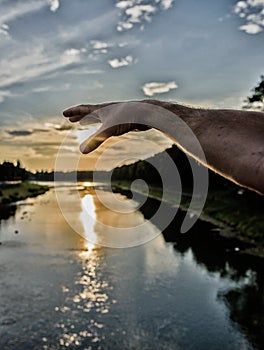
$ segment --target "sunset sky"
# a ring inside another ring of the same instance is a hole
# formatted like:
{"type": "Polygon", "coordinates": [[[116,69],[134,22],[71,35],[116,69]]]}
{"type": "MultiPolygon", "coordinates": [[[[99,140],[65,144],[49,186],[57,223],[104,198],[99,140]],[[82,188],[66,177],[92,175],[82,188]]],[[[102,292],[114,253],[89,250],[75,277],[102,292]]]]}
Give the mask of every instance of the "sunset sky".
{"type": "MultiPolygon", "coordinates": [[[[81,0],[0,0],[0,111],[1,161],[20,159],[28,169],[53,169],[56,156],[64,137],[68,134],[68,140],[62,144],[65,161],[65,169],[71,170],[71,159],[79,157],[78,142],[95,130],[70,129],[71,125],[61,117],[62,110],[72,105],[88,102],[93,103],[115,100],[143,99],[148,97],[187,103],[208,107],[240,108],[245,98],[264,72],[264,0],[233,1],[229,0],[152,0],[124,0],[120,1],[108,0],[89,1],[81,0]]],[[[129,159],[136,154],[141,157],[151,154],[168,145],[167,140],[156,133],[148,132],[146,138],[138,134],[126,137],[126,142],[122,142],[123,157],[129,159]]],[[[110,152],[109,160],[105,162],[105,168],[109,168],[119,160],[120,148],[117,143],[110,152]]],[[[96,158],[96,154],[89,157],[82,157],[81,168],[90,169],[96,158]]]]}

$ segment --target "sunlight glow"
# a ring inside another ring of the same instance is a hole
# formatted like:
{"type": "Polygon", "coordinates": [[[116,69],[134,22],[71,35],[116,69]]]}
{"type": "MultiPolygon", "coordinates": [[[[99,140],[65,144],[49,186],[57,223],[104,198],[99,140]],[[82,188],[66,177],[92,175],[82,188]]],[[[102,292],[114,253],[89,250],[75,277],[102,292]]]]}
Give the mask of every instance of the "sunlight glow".
{"type": "Polygon", "coordinates": [[[83,181],[83,186],[86,187],[92,187],[93,185],[93,183],[88,181],[84,182],[83,181]]]}
{"type": "Polygon", "coordinates": [[[82,210],[82,211],[80,215],[80,218],[84,228],[84,237],[88,240],[86,246],[88,250],[88,251],[93,249],[95,245],[91,242],[95,242],[97,241],[97,237],[95,233],[94,227],[96,222],[96,218],[95,207],[92,195],[87,195],[81,200],[82,210]]]}

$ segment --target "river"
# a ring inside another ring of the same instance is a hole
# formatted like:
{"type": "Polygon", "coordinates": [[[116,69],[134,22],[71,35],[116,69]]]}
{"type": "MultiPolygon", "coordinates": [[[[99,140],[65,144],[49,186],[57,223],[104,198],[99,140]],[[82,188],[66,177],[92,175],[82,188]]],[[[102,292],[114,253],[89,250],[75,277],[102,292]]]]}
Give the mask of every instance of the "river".
{"type": "MultiPolygon", "coordinates": [[[[181,236],[174,235],[178,221],[173,222],[168,228],[146,244],[129,248],[106,248],[87,241],[73,230],[62,215],[57,203],[54,188],[43,195],[23,201],[1,213],[0,240],[0,349],[38,350],[67,349],[108,349],[173,350],[261,349],[263,344],[263,270],[260,264],[240,257],[236,249],[224,247],[219,242],[208,239],[218,229],[199,221],[191,233],[181,236]]],[[[86,225],[81,204],[88,200],[92,203],[93,214],[105,217],[112,224],[118,221],[114,212],[103,211],[92,190],[84,192],[79,202],[74,198],[71,186],[62,185],[59,190],[69,205],[68,215],[86,231],[86,225]]],[[[130,214],[129,220],[146,222],[145,230],[158,232],[158,225],[147,221],[148,214],[156,203],[151,202],[144,205],[144,210],[130,214]]],[[[100,235],[98,228],[88,234],[94,237],[100,235]]],[[[120,200],[126,200],[125,195],[120,195],[120,200]]]]}

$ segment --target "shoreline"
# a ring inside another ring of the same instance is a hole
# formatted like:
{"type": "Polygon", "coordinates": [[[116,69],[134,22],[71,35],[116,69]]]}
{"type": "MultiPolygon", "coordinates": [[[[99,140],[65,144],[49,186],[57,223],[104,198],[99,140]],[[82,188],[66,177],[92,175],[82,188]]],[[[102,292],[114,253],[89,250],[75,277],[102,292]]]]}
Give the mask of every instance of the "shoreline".
{"type": "Polygon", "coordinates": [[[0,205],[5,206],[3,205],[8,205],[16,202],[22,200],[26,199],[30,197],[35,197],[39,195],[43,194],[49,190],[49,187],[47,186],[37,184],[26,181],[22,181],[22,182],[14,184],[8,184],[10,183],[2,184],[1,183],[0,190],[0,205]]]}
{"type": "MultiPolygon", "coordinates": [[[[208,192],[208,196],[203,211],[199,217],[203,221],[208,222],[218,227],[214,232],[215,235],[229,242],[234,241],[238,242],[243,248],[237,252],[238,254],[258,258],[264,259],[264,236],[260,227],[264,227],[264,214],[260,213],[259,216],[255,216],[251,219],[250,212],[247,216],[243,215],[243,209],[239,215],[234,211],[234,205],[237,205],[236,210],[238,213],[241,208],[237,204],[237,199],[234,199],[229,192],[221,189],[222,190],[212,190],[208,192]],[[243,220],[240,219],[242,214],[243,220]],[[251,228],[248,231],[247,227],[251,228]]],[[[4,186],[0,186],[0,205],[5,206],[30,197],[35,197],[48,191],[51,187],[30,182],[20,182],[22,183],[4,186]]],[[[164,199],[162,188],[153,186],[149,186],[149,193],[147,194],[141,186],[133,186],[133,190],[141,195],[148,195],[149,198],[160,201],[163,200],[170,205],[176,205],[175,200],[177,194],[175,191],[167,192],[164,199]]],[[[187,212],[192,193],[187,189],[183,192],[179,207],[183,212],[187,212]]],[[[117,190],[131,191],[129,182],[123,181],[112,181],[112,188],[117,190]]]]}
{"type": "MultiPolygon", "coordinates": [[[[218,210],[214,207],[218,206],[220,208],[228,202],[228,193],[213,191],[209,192],[205,205],[199,218],[203,221],[208,222],[220,228],[213,233],[219,236],[223,239],[230,241],[236,241],[246,248],[242,249],[237,254],[251,256],[249,257],[264,259],[264,236],[259,235],[255,237],[253,233],[246,230],[239,230],[239,225],[241,224],[238,218],[228,225],[230,217],[223,212],[220,216],[218,210]],[[223,198],[216,199],[217,194],[219,197],[221,193],[223,198]],[[226,197],[222,194],[226,194],[226,197]]],[[[163,200],[171,205],[175,205],[175,199],[173,191],[171,192],[171,196],[164,197],[162,198],[163,193],[161,188],[153,186],[149,186],[149,190],[148,197],[159,201],[163,200]]],[[[189,206],[189,202],[191,198],[191,194],[187,192],[182,192],[182,199],[179,207],[182,211],[186,212],[189,206]]],[[[112,188],[130,191],[130,184],[123,181],[114,181],[112,184],[112,188]]],[[[140,187],[133,186],[133,190],[142,195],[147,195],[140,187]]],[[[232,202],[230,205],[230,209],[232,209],[232,202]]],[[[234,216],[233,212],[231,212],[231,216],[234,216]]],[[[259,229],[257,225],[256,230],[259,229]]],[[[229,209],[227,206],[227,212],[229,209]]],[[[254,232],[254,226],[252,231],[254,232]]]]}

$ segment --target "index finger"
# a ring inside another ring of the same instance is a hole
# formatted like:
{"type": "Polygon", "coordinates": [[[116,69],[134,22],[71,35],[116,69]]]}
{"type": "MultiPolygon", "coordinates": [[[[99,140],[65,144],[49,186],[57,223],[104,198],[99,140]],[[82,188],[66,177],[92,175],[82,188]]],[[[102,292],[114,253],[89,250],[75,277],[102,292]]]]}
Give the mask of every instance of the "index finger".
{"type": "Polygon", "coordinates": [[[92,109],[90,105],[79,105],[77,106],[71,107],[63,111],[63,115],[68,118],[75,117],[82,117],[90,113],[91,113],[92,109]]]}

